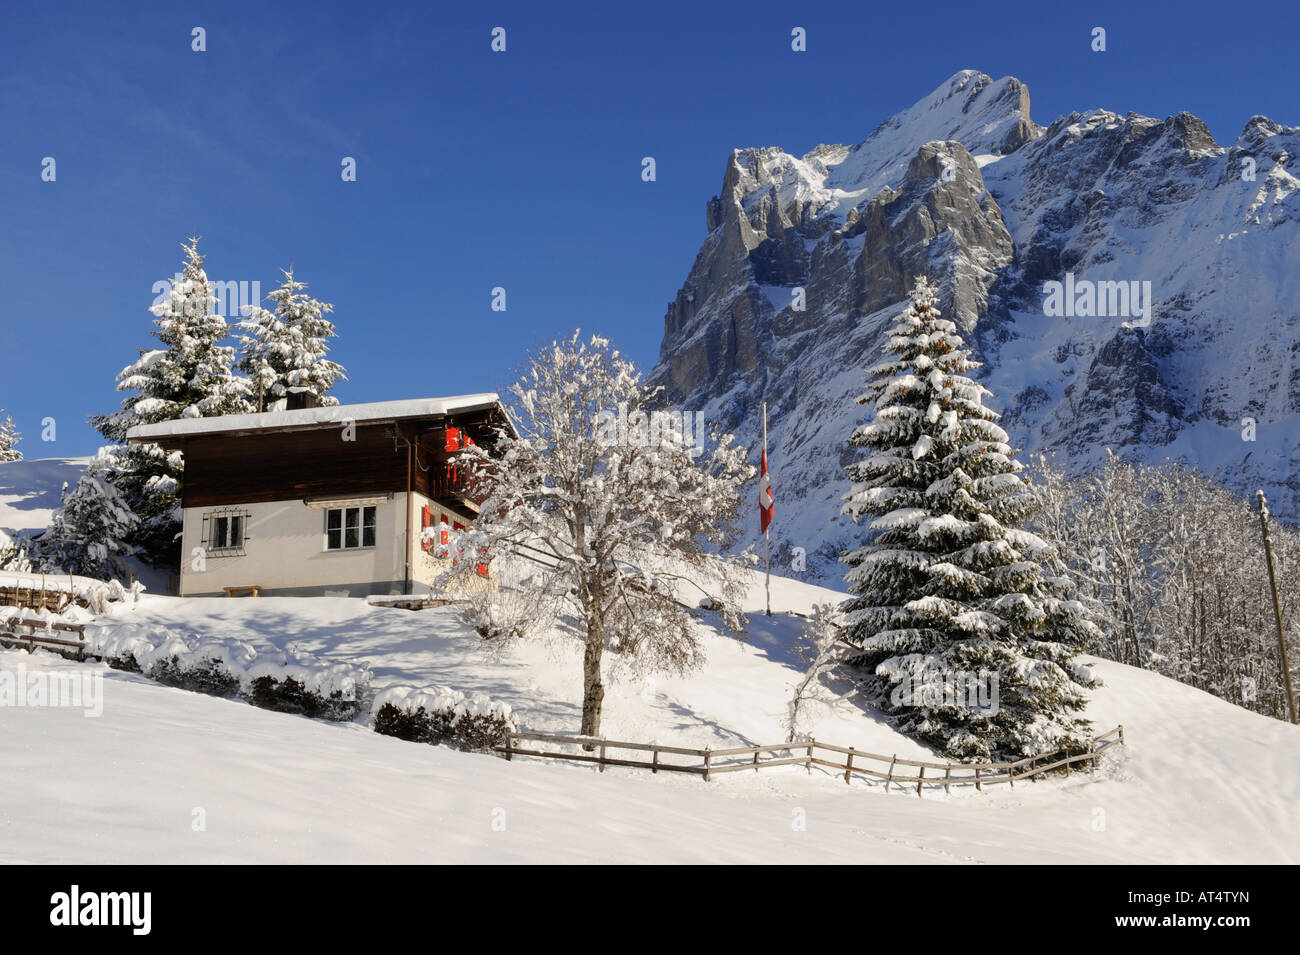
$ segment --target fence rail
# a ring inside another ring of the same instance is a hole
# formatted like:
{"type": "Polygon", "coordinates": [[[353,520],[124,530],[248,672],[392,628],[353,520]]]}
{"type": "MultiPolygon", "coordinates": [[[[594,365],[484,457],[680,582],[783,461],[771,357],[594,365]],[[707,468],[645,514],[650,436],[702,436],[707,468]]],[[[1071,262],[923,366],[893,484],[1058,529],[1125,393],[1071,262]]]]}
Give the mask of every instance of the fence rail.
{"type": "Polygon", "coordinates": [[[510,734],[505,745],[494,749],[506,757],[525,756],[596,764],[601,773],[607,765],[700,775],[707,782],[714,775],[787,766],[803,765],[810,774],[814,766],[841,773],[846,784],[851,784],[854,775],[884,780],[886,792],[893,784],[914,785],[920,797],[926,784],[950,792],[952,786],[973,785],[978,792],[986,785],[1005,783],[1014,788],[1015,781],[1027,778],[1036,781],[1041,775],[1087,762],[1095,769],[1104,751],[1125,742],[1122,724],[1090,740],[1088,752],[1070,755],[1060,752],[1028,757],[1012,762],[974,764],[962,763],[940,763],[889,756],[812,740],[740,747],[700,749],[581,736],[519,732],[510,734]],[[581,752],[565,752],[531,746],[519,747],[520,742],[531,744],[553,744],[581,748],[581,752]],[[651,760],[609,756],[610,749],[651,754],[651,760]],[[844,757],[843,763],[817,756],[819,751],[844,757]],[[694,758],[697,762],[663,761],[662,756],[694,758]],[[912,776],[897,773],[900,768],[917,770],[912,776]],[[927,777],[927,769],[936,772],[927,777]]]}
{"type": "Polygon", "coordinates": [[[38,646],[62,648],[76,651],[78,656],[84,655],[85,645],[85,626],[81,624],[70,624],[59,621],[12,616],[7,618],[0,618],[0,646],[5,646],[25,644],[30,652],[38,646]],[[77,640],[63,638],[58,634],[75,635],[77,640]]]}

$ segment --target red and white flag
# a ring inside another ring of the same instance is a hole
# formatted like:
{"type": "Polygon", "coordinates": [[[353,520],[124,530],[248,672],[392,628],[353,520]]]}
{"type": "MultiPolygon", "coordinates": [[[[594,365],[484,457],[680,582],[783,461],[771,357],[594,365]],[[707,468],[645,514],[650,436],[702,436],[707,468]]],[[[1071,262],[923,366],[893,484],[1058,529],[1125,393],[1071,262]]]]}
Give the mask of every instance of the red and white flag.
{"type": "Polygon", "coordinates": [[[761,533],[766,533],[774,513],[774,500],[769,477],[766,451],[764,448],[761,459],[761,475],[759,487],[760,522],[761,533]]]}

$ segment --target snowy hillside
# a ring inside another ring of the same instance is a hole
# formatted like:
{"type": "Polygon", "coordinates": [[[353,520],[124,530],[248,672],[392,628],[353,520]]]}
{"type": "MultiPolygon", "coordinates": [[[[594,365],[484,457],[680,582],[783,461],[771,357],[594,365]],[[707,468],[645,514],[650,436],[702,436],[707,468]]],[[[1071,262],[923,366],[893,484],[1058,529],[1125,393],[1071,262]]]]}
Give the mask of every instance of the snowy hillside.
{"type": "Polygon", "coordinates": [[[808,552],[811,579],[840,580],[834,557],[854,535],[837,513],[845,489],[846,438],[864,415],[856,400],[879,353],[882,330],[898,311],[912,278],[925,272],[939,282],[941,306],[975,345],[1013,443],[1028,452],[1054,451],[1059,464],[1077,472],[1096,466],[1109,448],[1132,460],[1184,459],[1241,493],[1263,486],[1281,517],[1299,519],[1300,394],[1291,356],[1300,343],[1300,289],[1293,266],[1300,256],[1300,190],[1286,163],[1300,148],[1300,129],[1252,116],[1236,141],[1224,147],[1188,112],[1161,120],[1100,110],[1060,118],[1045,129],[1030,119],[1028,89],[1019,81],[963,70],[854,146],[821,146],[799,158],[774,147],[736,150],[727,160],[721,193],[707,204],[708,235],[666,316],[660,360],[652,375],[681,406],[755,444],[761,401],[770,405],[770,458],[779,516],[774,547],[787,569],[796,547],[808,552]],[[1044,287],[1069,277],[1082,282],[1137,282],[1145,317],[1131,301],[1129,314],[1047,314],[1044,287]],[[1243,418],[1254,421],[1254,441],[1243,441],[1243,418]]]}
{"type": "Polygon", "coordinates": [[[82,457],[37,459],[0,463],[0,531],[13,532],[44,530],[48,526],[51,514],[60,505],[61,493],[64,484],[75,485],[90,459],[82,457]]]}
{"type": "MultiPolygon", "coordinates": [[[[325,723],[161,686],[136,675],[44,655],[2,651],[0,669],[103,673],[103,715],[87,719],[76,709],[16,708],[7,712],[0,747],[7,785],[0,787],[1,862],[470,862],[544,861],[703,862],[1299,862],[1300,824],[1289,808],[1300,796],[1300,739],[1294,729],[1152,674],[1097,660],[1104,681],[1088,713],[1099,729],[1123,722],[1129,745],[1113,751],[1096,774],[975,792],[901,792],[795,768],[727,776],[706,784],[697,779],[473,755],[376,736],[360,724],[325,723]],[[205,831],[191,828],[201,810],[205,831]]],[[[145,596],[136,611],[120,610],[99,626],[206,632],[277,646],[297,645],[336,661],[368,660],[378,684],[438,682],[491,694],[515,705],[526,729],[574,730],[579,719],[580,669],[572,646],[539,644],[491,658],[450,610],[408,612],[342,598],[188,599],[145,596]]],[[[606,698],[607,735],[687,745],[780,739],[781,702],[796,673],[789,654],[796,619],[753,612],[749,642],[711,637],[706,668],[687,678],[646,681],[629,675],[612,682],[606,698]]],[[[903,755],[924,751],[853,705],[820,714],[818,738],[903,755]]],[[[804,611],[830,593],[792,581],[776,580],[773,606],[804,611]]],[[[762,584],[756,576],[749,609],[761,606],[762,584]]]]}

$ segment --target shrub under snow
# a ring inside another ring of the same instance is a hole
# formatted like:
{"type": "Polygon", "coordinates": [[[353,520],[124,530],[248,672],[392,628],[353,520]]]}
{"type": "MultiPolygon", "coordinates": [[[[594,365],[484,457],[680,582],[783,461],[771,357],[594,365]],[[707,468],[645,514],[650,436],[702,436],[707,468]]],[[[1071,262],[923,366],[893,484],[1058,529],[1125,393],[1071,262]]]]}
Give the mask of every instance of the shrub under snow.
{"type": "Polygon", "coordinates": [[[361,712],[369,689],[371,674],[367,668],[326,661],[298,649],[259,651],[246,642],[229,638],[203,638],[181,635],[162,629],[117,628],[87,632],[88,653],[104,658],[113,667],[142,673],[165,684],[221,696],[237,693],[251,703],[264,708],[347,722],[361,712]]]}
{"type": "Polygon", "coordinates": [[[393,686],[375,696],[371,711],[376,732],[406,740],[433,744],[446,743],[466,750],[487,751],[505,744],[510,733],[519,731],[518,719],[508,704],[493,700],[481,693],[469,698],[462,692],[439,686],[420,689],[409,686],[393,686]]]}

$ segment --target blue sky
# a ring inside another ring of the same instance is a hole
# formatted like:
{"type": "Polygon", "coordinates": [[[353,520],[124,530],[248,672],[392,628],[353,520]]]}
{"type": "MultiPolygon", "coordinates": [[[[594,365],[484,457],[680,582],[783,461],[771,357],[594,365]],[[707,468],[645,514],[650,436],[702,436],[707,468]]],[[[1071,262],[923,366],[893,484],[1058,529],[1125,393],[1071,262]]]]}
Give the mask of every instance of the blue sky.
{"type": "Polygon", "coordinates": [[[1253,113],[1300,125],[1292,45],[1300,15],[1282,5],[1089,3],[1067,11],[1048,3],[866,3],[434,4],[73,4],[54,2],[6,7],[0,42],[0,328],[4,358],[0,403],[19,425],[28,457],[88,454],[101,443],[84,418],[119,406],[113,376],[150,343],[152,286],[180,268],[179,240],[197,231],[211,279],[257,282],[268,292],[291,260],[313,294],[335,304],[336,357],[351,375],[335,392],[345,402],[502,389],[527,349],[575,327],[604,332],[648,370],[657,357],[665,308],[684,279],[705,234],[705,203],[719,190],[725,159],[733,146],[778,145],[800,154],[821,142],[854,142],[964,68],[1018,77],[1030,87],[1035,121],[1098,106],[1162,117],[1185,108],[1205,120],[1220,143],[1232,142],[1253,113]],[[791,52],[790,31],[806,28],[808,52],[791,52]],[[1107,52],[1089,50],[1094,26],[1107,29],[1107,52]],[[491,29],[506,28],[507,52],[491,52],[491,29]],[[57,420],[57,442],[40,443],[44,417],[57,420]],[[641,181],[643,156],[656,158],[657,182],[641,181]],[[356,157],[357,182],[341,181],[344,156],[356,157]],[[190,49],[194,26],[206,29],[206,53],[190,49]],[[41,182],[41,162],[56,159],[57,180],[41,182]],[[490,308],[497,285],[508,293],[505,313],[490,308]]]}

